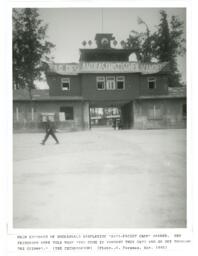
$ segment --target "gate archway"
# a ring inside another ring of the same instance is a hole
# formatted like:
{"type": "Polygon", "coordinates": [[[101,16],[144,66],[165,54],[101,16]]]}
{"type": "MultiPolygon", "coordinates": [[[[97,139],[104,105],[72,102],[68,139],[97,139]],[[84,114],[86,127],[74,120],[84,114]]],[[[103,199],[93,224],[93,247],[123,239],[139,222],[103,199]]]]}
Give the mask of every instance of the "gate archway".
{"type": "Polygon", "coordinates": [[[90,105],[90,128],[99,127],[113,127],[116,125],[117,128],[124,129],[128,129],[133,127],[133,102],[105,102],[99,101],[97,102],[91,102],[90,105]]]}

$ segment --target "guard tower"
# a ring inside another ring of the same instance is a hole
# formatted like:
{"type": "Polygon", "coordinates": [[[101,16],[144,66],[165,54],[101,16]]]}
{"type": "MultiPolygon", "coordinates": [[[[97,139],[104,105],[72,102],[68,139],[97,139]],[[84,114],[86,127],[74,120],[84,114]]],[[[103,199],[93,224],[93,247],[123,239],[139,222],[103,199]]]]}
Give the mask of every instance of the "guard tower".
{"type": "Polygon", "coordinates": [[[97,48],[91,49],[80,49],[80,61],[87,62],[100,62],[109,61],[114,62],[123,61],[127,61],[129,60],[129,56],[132,52],[132,50],[128,49],[117,48],[113,48],[112,45],[116,42],[114,37],[112,33],[97,33],[95,37],[97,48]]]}

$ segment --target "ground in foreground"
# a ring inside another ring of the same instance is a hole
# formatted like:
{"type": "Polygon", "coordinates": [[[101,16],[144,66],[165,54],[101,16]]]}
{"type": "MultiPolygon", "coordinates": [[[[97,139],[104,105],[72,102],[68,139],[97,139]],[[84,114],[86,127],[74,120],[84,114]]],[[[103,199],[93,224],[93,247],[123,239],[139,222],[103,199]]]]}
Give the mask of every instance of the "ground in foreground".
{"type": "Polygon", "coordinates": [[[13,192],[13,223],[15,228],[174,228],[186,227],[186,130],[131,130],[115,131],[111,129],[95,129],[90,131],[67,133],[58,133],[57,135],[61,143],[57,146],[50,137],[45,146],[39,144],[43,138],[43,134],[14,134],[13,192]]]}

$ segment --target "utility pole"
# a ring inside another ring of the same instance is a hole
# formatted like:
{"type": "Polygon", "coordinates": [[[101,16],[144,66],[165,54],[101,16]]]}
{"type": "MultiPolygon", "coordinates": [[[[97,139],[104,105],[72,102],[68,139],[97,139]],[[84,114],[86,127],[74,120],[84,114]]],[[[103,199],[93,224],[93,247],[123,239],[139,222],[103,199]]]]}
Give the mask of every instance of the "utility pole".
{"type": "Polygon", "coordinates": [[[101,33],[103,33],[103,8],[101,8],[101,33]]]}

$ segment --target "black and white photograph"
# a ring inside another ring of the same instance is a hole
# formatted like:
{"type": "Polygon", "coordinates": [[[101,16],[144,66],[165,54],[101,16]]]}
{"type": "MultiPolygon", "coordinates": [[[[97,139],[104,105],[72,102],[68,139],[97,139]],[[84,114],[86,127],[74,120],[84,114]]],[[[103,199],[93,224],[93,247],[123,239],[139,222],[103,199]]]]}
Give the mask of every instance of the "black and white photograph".
{"type": "Polygon", "coordinates": [[[131,8],[106,8],[66,8],[13,8],[12,12],[13,118],[13,166],[12,213],[13,229],[142,229],[187,228],[187,140],[186,129],[187,125],[186,32],[186,8],[131,8]]]}

